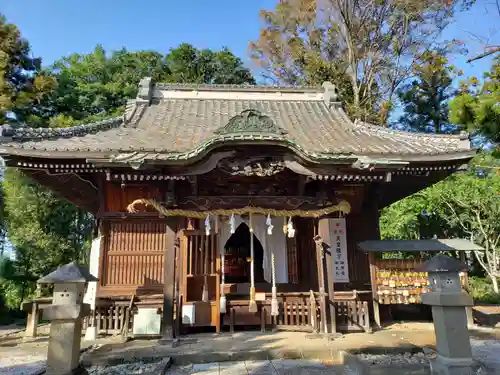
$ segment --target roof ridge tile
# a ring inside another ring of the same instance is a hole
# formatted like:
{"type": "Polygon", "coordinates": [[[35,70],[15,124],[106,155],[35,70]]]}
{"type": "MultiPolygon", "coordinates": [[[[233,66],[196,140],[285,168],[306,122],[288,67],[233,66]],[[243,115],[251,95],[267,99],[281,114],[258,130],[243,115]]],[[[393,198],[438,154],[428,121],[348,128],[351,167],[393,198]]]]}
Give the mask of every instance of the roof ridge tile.
{"type": "Polygon", "coordinates": [[[96,121],[84,124],[77,125],[66,128],[51,128],[15,127],[8,125],[4,125],[0,126],[0,138],[9,138],[16,141],[37,140],[41,140],[57,138],[67,138],[88,135],[120,126],[123,121],[123,117],[121,116],[96,121]]]}
{"type": "Polygon", "coordinates": [[[159,82],[155,84],[155,88],[161,90],[178,90],[201,91],[239,91],[270,92],[277,92],[281,91],[286,92],[322,92],[325,90],[319,85],[298,86],[288,85],[290,86],[269,85],[236,84],[204,84],[182,83],[169,83],[159,82]]]}
{"type": "Polygon", "coordinates": [[[443,139],[464,140],[469,139],[469,133],[465,132],[461,132],[460,134],[441,134],[433,133],[413,132],[397,129],[389,128],[378,125],[372,124],[357,120],[352,122],[355,127],[360,128],[366,129],[373,130],[377,132],[398,135],[406,136],[410,138],[426,138],[443,139]]]}

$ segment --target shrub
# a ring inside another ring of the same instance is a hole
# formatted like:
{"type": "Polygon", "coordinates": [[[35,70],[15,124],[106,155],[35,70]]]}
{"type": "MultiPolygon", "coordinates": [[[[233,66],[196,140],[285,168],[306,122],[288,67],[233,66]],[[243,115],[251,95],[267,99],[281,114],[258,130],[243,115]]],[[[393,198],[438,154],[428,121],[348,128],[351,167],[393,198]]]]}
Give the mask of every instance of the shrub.
{"type": "Polygon", "coordinates": [[[486,303],[491,304],[500,304],[500,294],[495,293],[492,286],[491,282],[488,278],[476,277],[469,277],[470,289],[472,296],[476,302],[486,303]]]}

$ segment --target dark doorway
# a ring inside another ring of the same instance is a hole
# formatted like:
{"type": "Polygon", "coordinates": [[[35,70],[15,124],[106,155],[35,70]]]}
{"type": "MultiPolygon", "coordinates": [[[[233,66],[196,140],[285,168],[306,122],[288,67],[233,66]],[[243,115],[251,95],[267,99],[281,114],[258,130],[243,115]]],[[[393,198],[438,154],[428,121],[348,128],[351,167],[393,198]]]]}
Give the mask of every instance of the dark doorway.
{"type": "MultiPolygon", "coordinates": [[[[224,271],[226,283],[250,283],[250,233],[249,228],[245,223],[241,223],[236,230],[227,241],[225,247],[225,258],[224,271]]],[[[265,282],[263,272],[263,248],[257,237],[253,233],[254,247],[254,269],[255,283],[260,283],[265,282]]]]}

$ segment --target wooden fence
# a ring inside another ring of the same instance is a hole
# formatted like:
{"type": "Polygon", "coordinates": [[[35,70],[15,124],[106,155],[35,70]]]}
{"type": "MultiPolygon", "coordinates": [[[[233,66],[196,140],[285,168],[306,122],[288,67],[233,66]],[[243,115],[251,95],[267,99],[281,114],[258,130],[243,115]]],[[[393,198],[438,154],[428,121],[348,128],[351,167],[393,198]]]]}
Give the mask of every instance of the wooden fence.
{"type": "MultiPolygon", "coordinates": [[[[261,313],[260,320],[263,327],[268,326],[283,330],[311,331],[319,330],[322,325],[321,319],[319,294],[314,292],[314,299],[310,294],[304,293],[278,294],[279,308],[279,315],[275,317],[270,316],[270,305],[266,303],[261,305],[261,313]]],[[[358,299],[347,299],[334,302],[336,314],[336,320],[337,330],[341,332],[368,331],[370,326],[368,301],[362,301],[358,299]]],[[[132,333],[133,317],[138,306],[134,306],[128,314],[129,301],[120,301],[108,306],[97,306],[95,313],[95,322],[100,334],[117,334],[123,331],[124,324],[128,324],[128,330],[132,333]]],[[[229,306],[227,324],[233,327],[235,320],[233,315],[236,311],[229,306]]],[[[87,316],[84,320],[84,330],[88,325],[91,318],[87,316]]],[[[153,305],[160,308],[159,302],[153,305]]]]}
{"type": "Polygon", "coordinates": [[[320,316],[320,311],[316,302],[316,298],[311,298],[311,294],[301,293],[291,293],[278,296],[279,307],[279,315],[271,322],[279,329],[287,329],[312,330],[316,323],[319,322],[320,316]]]}
{"type": "MultiPolygon", "coordinates": [[[[129,306],[121,305],[113,305],[115,306],[101,307],[96,307],[95,316],[95,323],[99,334],[108,334],[112,335],[120,333],[124,327],[126,319],[128,319],[128,326],[130,333],[132,330],[132,321],[133,323],[132,312],[126,314],[127,310],[129,310],[129,306]]],[[[83,329],[86,329],[90,324],[92,318],[88,316],[84,318],[83,329]]]]}
{"type": "MultiPolygon", "coordinates": [[[[279,312],[278,316],[271,316],[270,296],[266,296],[266,302],[259,305],[260,309],[260,314],[259,321],[263,330],[266,326],[275,328],[279,330],[300,331],[320,331],[322,327],[320,305],[320,298],[319,293],[285,293],[278,294],[279,312]]],[[[349,297],[340,297],[339,300],[334,302],[336,314],[336,324],[337,330],[342,332],[363,331],[370,331],[370,323],[368,301],[361,301],[356,295],[349,297]]],[[[256,324],[256,316],[248,316],[247,312],[248,306],[242,306],[242,301],[237,301],[238,303],[233,306],[230,301],[229,305],[228,314],[225,320],[225,324],[229,325],[232,332],[234,329],[234,325],[247,325],[256,324]],[[237,316],[242,313],[242,316],[237,316]]]]}
{"type": "Polygon", "coordinates": [[[355,301],[341,301],[335,302],[337,331],[355,331],[360,330],[369,331],[370,329],[369,310],[367,301],[353,300],[355,301]]]}

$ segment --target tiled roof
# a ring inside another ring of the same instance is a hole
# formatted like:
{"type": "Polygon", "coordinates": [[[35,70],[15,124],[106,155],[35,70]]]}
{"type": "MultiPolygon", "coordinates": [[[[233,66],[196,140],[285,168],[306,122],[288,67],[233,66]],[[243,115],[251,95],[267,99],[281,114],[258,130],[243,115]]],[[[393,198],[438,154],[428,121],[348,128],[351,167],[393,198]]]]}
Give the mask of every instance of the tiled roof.
{"type": "Polygon", "coordinates": [[[57,152],[76,153],[101,153],[120,159],[127,159],[141,154],[143,159],[188,159],[224,142],[254,142],[277,143],[301,153],[312,159],[331,159],[366,156],[397,160],[401,158],[428,156],[436,158],[471,152],[467,136],[418,134],[392,130],[362,123],[352,123],[342,109],[331,86],[326,84],[324,89],[312,88],[305,89],[255,86],[158,84],[154,86],[148,81],[142,80],[137,100],[130,100],[122,120],[114,119],[68,129],[43,130],[35,129],[18,129],[10,133],[4,130],[0,153],[48,152],[52,155],[57,152]],[[262,129],[262,123],[272,126],[273,130],[262,129]],[[229,123],[237,124],[233,130],[227,128],[229,123]]]}
{"type": "Polygon", "coordinates": [[[202,84],[180,83],[158,83],[154,86],[160,90],[183,90],[206,91],[239,91],[243,90],[249,92],[297,92],[301,93],[308,92],[319,92],[324,91],[318,86],[284,86],[262,85],[236,84],[202,84]]]}

